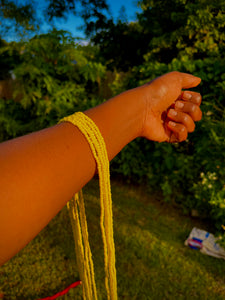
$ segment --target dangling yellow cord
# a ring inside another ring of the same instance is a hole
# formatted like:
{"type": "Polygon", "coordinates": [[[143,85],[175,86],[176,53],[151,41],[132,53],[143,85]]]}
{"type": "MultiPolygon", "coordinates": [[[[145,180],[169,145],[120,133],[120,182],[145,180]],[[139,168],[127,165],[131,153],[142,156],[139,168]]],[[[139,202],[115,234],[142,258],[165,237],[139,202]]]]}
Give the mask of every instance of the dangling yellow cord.
{"type": "MultiPolygon", "coordinates": [[[[108,300],[117,300],[117,286],[115,262],[115,250],[113,234],[113,225],[112,206],[110,180],[109,164],[105,142],[97,126],[91,119],[81,112],[79,112],[64,118],[59,122],[70,122],[79,128],[86,138],[89,144],[96,161],[99,175],[100,197],[101,214],[100,219],[100,224],[102,235],[104,250],[105,278],[105,283],[108,300]]],[[[68,206],[72,223],[78,267],[83,286],[83,298],[88,300],[97,299],[97,295],[94,274],[94,268],[91,251],[88,239],[88,234],[86,218],[82,192],[78,192],[68,204],[68,206]]]]}

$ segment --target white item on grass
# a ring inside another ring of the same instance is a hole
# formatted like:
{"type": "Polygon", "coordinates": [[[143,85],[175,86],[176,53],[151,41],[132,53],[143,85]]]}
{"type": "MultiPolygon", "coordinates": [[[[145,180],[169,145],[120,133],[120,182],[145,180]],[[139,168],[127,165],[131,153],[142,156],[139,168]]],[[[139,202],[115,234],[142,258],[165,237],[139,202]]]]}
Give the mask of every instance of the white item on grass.
{"type": "Polygon", "coordinates": [[[194,227],[185,242],[185,245],[188,246],[193,249],[198,250],[203,253],[207,255],[213,256],[213,257],[225,259],[225,250],[217,243],[219,238],[215,238],[214,235],[204,230],[194,227]]]}

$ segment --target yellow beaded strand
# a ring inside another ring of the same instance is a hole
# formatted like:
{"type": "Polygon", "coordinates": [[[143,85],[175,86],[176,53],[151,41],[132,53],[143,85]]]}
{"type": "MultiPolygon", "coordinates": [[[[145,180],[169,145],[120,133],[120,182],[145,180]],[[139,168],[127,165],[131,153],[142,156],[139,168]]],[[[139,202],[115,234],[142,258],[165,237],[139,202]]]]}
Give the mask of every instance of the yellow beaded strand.
{"type": "Polygon", "coordinates": [[[67,203],[67,205],[69,212],[72,225],[73,232],[75,243],[75,249],[77,257],[77,263],[81,278],[83,290],[83,299],[97,299],[97,295],[94,276],[94,268],[90,248],[88,242],[87,244],[88,239],[87,224],[85,214],[84,204],[82,191],[78,192],[72,200],[67,203]],[[87,265],[89,267],[84,267],[87,265]]]}
{"type": "MultiPolygon", "coordinates": [[[[105,284],[108,300],[117,300],[117,286],[115,262],[115,250],[113,234],[113,226],[112,205],[110,181],[109,164],[105,142],[97,126],[91,119],[81,112],[79,112],[64,118],[59,122],[69,122],[77,126],[87,139],[97,164],[99,176],[100,196],[100,203],[101,209],[100,224],[102,235],[104,250],[105,280],[105,284]]],[[[75,247],[80,275],[83,285],[83,297],[88,300],[97,299],[97,295],[94,274],[94,266],[88,238],[88,234],[86,218],[82,192],[78,192],[68,204],[73,230],[75,242],[75,247]]]]}

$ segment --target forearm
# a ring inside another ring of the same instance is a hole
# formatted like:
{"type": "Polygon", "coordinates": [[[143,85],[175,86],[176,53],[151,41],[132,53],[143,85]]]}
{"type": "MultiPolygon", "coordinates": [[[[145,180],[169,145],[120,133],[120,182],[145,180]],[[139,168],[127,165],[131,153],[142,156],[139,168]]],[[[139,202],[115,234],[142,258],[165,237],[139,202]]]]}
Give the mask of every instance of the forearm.
{"type": "MultiPolygon", "coordinates": [[[[0,144],[0,163],[1,167],[0,190],[0,263],[4,262],[16,253],[22,248],[44,228],[73,195],[91,179],[96,171],[96,164],[87,141],[79,130],[73,125],[66,122],[38,132],[0,144]]],[[[108,155],[110,160],[128,143],[138,135],[141,129],[141,119],[143,114],[144,104],[138,105],[132,102],[132,90],[118,96],[97,107],[85,112],[96,124],[99,128],[105,140],[108,155]]]]}

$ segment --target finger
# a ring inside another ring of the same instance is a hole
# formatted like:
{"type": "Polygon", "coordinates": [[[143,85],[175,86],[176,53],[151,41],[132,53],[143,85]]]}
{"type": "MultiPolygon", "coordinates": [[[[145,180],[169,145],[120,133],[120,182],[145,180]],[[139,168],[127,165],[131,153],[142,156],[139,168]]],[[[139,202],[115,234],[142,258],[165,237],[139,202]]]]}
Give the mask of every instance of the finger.
{"type": "Polygon", "coordinates": [[[195,104],[191,102],[189,102],[179,100],[177,100],[174,107],[176,111],[181,111],[185,113],[189,114],[194,121],[198,121],[201,120],[202,116],[202,114],[201,110],[198,105],[195,104]]]}
{"type": "Polygon", "coordinates": [[[200,106],[202,99],[201,94],[196,92],[188,91],[183,91],[179,97],[178,99],[191,102],[198,105],[199,106],[200,106]]]}
{"type": "Polygon", "coordinates": [[[171,135],[169,141],[171,143],[178,143],[179,142],[176,134],[172,132],[171,131],[171,135]]]}
{"type": "Polygon", "coordinates": [[[174,109],[170,109],[167,114],[168,117],[173,121],[177,123],[179,123],[183,124],[186,128],[188,132],[193,132],[195,128],[195,124],[193,120],[190,115],[187,114],[183,112],[177,111],[174,109]]]}
{"type": "Polygon", "coordinates": [[[172,122],[174,121],[168,121],[167,125],[168,129],[172,131],[171,137],[169,141],[170,142],[181,142],[187,139],[188,133],[186,128],[183,124],[172,122]]]}
{"type": "Polygon", "coordinates": [[[184,73],[179,73],[180,75],[181,80],[182,84],[182,88],[185,89],[186,89],[190,88],[195,87],[200,84],[201,80],[201,78],[194,76],[190,74],[184,73]]]}

